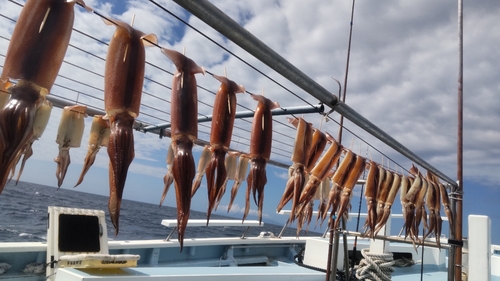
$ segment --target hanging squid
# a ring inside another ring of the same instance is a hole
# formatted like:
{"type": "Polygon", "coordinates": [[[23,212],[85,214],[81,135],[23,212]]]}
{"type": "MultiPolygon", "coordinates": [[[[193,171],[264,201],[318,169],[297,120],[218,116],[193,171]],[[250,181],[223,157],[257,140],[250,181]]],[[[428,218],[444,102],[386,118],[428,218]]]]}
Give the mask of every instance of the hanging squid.
{"type": "Polygon", "coordinates": [[[412,178],[406,177],[405,177],[408,181],[408,185],[406,185],[402,184],[400,190],[400,201],[402,208],[402,213],[404,219],[406,217],[405,213],[406,211],[404,201],[405,203],[405,198],[413,182],[412,178]]]}
{"type": "Polygon", "coordinates": [[[303,206],[301,206],[301,212],[296,215],[297,223],[296,236],[299,237],[300,232],[306,225],[306,233],[308,232],[310,223],[312,221],[314,202],[314,200],[311,200],[308,202],[303,206]]]}
{"type": "Polygon", "coordinates": [[[44,100],[35,112],[33,128],[33,137],[28,142],[23,149],[19,154],[12,169],[12,177],[15,172],[15,167],[22,156],[21,164],[16,181],[16,186],[21,176],[26,162],[33,154],[32,146],[34,142],[39,139],[42,135],[48,123],[52,109],[53,105],[50,101],[44,100]]]}
{"type": "Polygon", "coordinates": [[[436,196],[435,200],[436,200],[435,210],[436,214],[435,213],[437,223],[436,230],[436,239],[439,240],[438,238],[441,235],[442,219],[440,215],[441,204],[442,204],[446,215],[448,219],[451,233],[454,233],[454,229],[453,216],[450,208],[449,201],[448,193],[445,186],[440,182],[438,177],[432,173],[428,172],[430,176],[433,180],[432,180],[436,185],[436,196]]]}
{"type": "MultiPolygon", "coordinates": [[[[426,177],[429,182],[429,185],[426,198],[426,203],[428,207],[430,212],[429,221],[429,227],[428,232],[424,236],[424,240],[429,234],[434,233],[438,247],[440,247],[440,239],[442,227],[442,219],[440,213],[441,205],[441,201],[443,201],[443,205],[445,209],[447,216],[452,219],[450,210],[449,209],[448,196],[445,187],[440,183],[439,178],[435,175],[428,171],[426,177]]],[[[451,219],[450,224],[450,228],[453,232],[453,222],[451,219]]]]}
{"type": "Polygon", "coordinates": [[[374,238],[377,221],[377,214],[376,210],[377,206],[377,202],[376,197],[377,199],[378,179],[379,169],[375,162],[371,161],[369,165],[370,165],[368,174],[366,179],[365,190],[364,194],[367,204],[367,216],[366,221],[364,227],[367,228],[367,234],[369,234],[371,238],[374,238]]]}
{"type": "Polygon", "coordinates": [[[184,233],[189,217],[191,198],[192,185],[195,174],[195,166],[192,152],[193,142],[198,138],[198,120],[197,87],[195,74],[200,73],[205,73],[205,70],[193,61],[177,51],[162,48],[162,52],[173,62],[176,67],[176,72],[173,78],[171,100],[171,136],[174,155],[172,170],[176,192],[177,212],[177,219],[178,239],[180,243],[180,249],[182,252],[184,233]]]}
{"type": "Polygon", "coordinates": [[[236,170],[236,175],[231,192],[231,196],[230,201],[228,205],[228,212],[229,212],[232,206],[236,196],[239,188],[241,184],[245,179],[247,172],[248,168],[248,164],[250,159],[248,156],[249,155],[241,154],[239,158],[236,170]]]}
{"type": "MultiPolygon", "coordinates": [[[[332,186],[329,193],[328,198],[329,196],[327,207],[327,211],[332,207],[331,216],[334,216],[340,204],[340,199],[343,185],[346,178],[349,172],[354,161],[354,154],[351,150],[347,150],[344,157],[339,166],[334,173],[332,177],[332,186]]],[[[325,212],[322,219],[324,221],[326,217],[327,212],[325,212]]]]}
{"type": "MultiPolygon", "coordinates": [[[[169,189],[174,180],[172,171],[173,161],[174,156],[173,153],[172,143],[170,143],[166,159],[167,167],[167,171],[163,179],[164,184],[164,188],[162,194],[159,205],[161,207],[165,199],[169,189]]],[[[201,177],[200,180],[201,182],[201,177]]]]}
{"type": "Polygon", "coordinates": [[[292,204],[290,217],[290,221],[292,221],[297,210],[301,193],[306,182],[306,167],[309,156],[308,154],[311,146],[312,138],[312,126],[306,122],[303,118],[296,118],[294,119],[288,118],[289,123],[295,126],[297,130],[294,146],[291,159],[293,163],[289,170],[290,172],[290,176],[286,184],[284,193],[277,208],[279,212],[288,201],[292,198],[292,204]]]}
{"type": "MultiPolygon", "coordinates": [[[[312,133],[311,141],[309,147],[306,152],[306,161],[304,167],[305,172],[305,176],[304,183],[307,183],[309,180],[308,176],[311,171],[315,166],[317,161],[321,156],[328,142],[327,136],[319,130],[311,127],[312,133]]],[[[300,192],[294,193],[295,192],[294,188],[300,186],[295,184],[291,185],[287,185],[281,200],[278,205],[277,209],[278,213],[292,198],[298,202],[304,187],[300,188],[300,192]]],[[[292,121],[292,125],[296,126],[299,122],[292,121]]],[[[293,172],[293,168],[289,170],[291,178],[293,172]]],[[[296,209],[294,213],[293,211],[290,218],[292,218],[293,214],[298,212],[296,209]]],[[[294,179],[299,179],[301,178],[294,177],[294,179]]],[[[311,125],[307,122],[308,126],[311,125]]],[[[308,135],[307,129],[306,132],[308,135]]]]}
{"type": "Polygon", "coordinates": [[[403,212],[404,218],[405,238],[409,236],[415,241],[414,237],[415,229],[414,230],[415,222],[414,224],[415,213],[416,205],[415,207],[416,195],[420,190],[422,186],[422,181],[421,177],[417,175],[414,179],[410,179],[410,183],[412,180],[411,186],[406,194],[403,199],[402,204],[404,209],[403,212]]]}
{"type": "Polygon", "coordinates": [[[424,223],[424,229],[423,233],[425,234],[425,228],[427,228],[427,223],[425,209],[425,199],[429,184],[427,180],[424,178],[422,178],[422,183],[421,187],[419,191],[416,195],[415,202],[415,214],[414,223],[413,234],[415,238],[416,239],[420,239],[418,238],[419,232],[419,227],[421,222],[423,221],[424,223]],[[425,218],[424,216],[425,213],[425,218]]]}
{"type": "MultiPolygon", "coordinates": [[[[331,136],[327,132],[326,137],[331,144],[330,146],[311,171],[311,174],[308,181],[301,194],[298,203],[300,205],[304,204],[310,201],[313,197],[317,189],[320,184],[327,176],[330,171],[337,163],[342,153],[341,145],[331,136]]],[[[297,211],[300,212],[300,209],[297,211]]]]}
{"type": "Polygon", "coordinates": [[[399,190],[401,185],[408,185],[408,179],[405,177],[400,177],[398,174],[394,173],[392,179],[392,181],[390,189],[385,202],[384,201],[384,205],[383,210],[381,218],[376,221],[378,221],[375,230],[375,235],[378,233],[387,222],[388,219],[391,212],[391,208],[394,201],[399,190]]]}
{"type": "Polygon", "coordinates": [[[86,7],[82,0],[75,0],[71,1],[63,0],[27,0],[21,12],[13,32],[6,56],[3,71],[1,77],[16,80],[23,80],[28,81],[50,92],[52,86],[57,76],[68,46],[72,30],[74,18],[74,6],[76,2],[90,11],[90,8],[86,7]]]}
{"type": "Polygon", "coordinates": [[[440,183],[438,178],[436,178],[440,191],[441,199],[444,210],[449,222],[450,229],[453,234],[454,232],[454,221],[452,212],[449,203],[449,198],[448,193],[445,186],[444,185],[440,183]]]}
{"type": "Polygon", "coordinates": [[[328,139],[326,135],[318,129],[313,128],[312,138],[310,148],[308,152],[307,151],[308,158],[307,160],[306,171],[310,172],[315,167],[316,163],[321,156],[328,142],[328,139]]]}
{"type": "MultiPolygon", "coordinates": [[[[327,213],[330,186],[331,186],[331,181],[329,176],[327,176],[321,183],[318,189],[319,193],[319,194],[318,198],[320,202],[318,206],[318,211],[316,223],[317,224],[319,220],[326,216],[327,213]]],[[[321,226],[324,220],[323,221],[322,219],[320,224],[321,226]]],[[[315,198],[317,197],[315,194],[315,198]]]]}
{"type": "Polygon", "coordinates": [[[3,189],[8,178],[8,174],[12,169],[17,156],[20,152],[33,137],[33,123],[36,110],[43,102],[46,96],[50,91],[61,65],[68,46],[73,24],[74,15],[73,6],[77,2],[84,6],[83,1],[73,1],[30,0],[24,5],[14,30],[6,55],[3,70],[0,76],[0,87],[5,98],[5,90],[12,96],[1,112],[0,117],[0,173],[0,194],[3,189]],[[15,87],[11,81],[18,81],[15,87]]]}
{"type": "MultiPolygon", "coordinates": [[[[434,232],[436,240],[438,247],[440,247],[440,241],[442,229],[442,221],[443,221],[440,214],[441,204],[441,191],[439,186],[439,182],[437,182],[435,187],[435,200],[434,204],[435,220],[435,227],[434,232]]],[[[439,181],[438,178],[437,181],[439,181]]]]}
{"type": "Polygon", "coordinates": [[[352,190],[356,184],[358,180],[364,171],[366,166],[366,159],[358,155],[356,155],[354,162],[345,180],[341,194],[340,203],[337,214],[337,219],[335,220],[334,229],[338,227],[340,220],[341,216],[346,212],[350,202],[352,194],[352,190]]]}
{"type": "MultiPolygon", "coordinates": [[[[429,211],[429,223],[427,232],[424,232],[423,239],[425,241],[426,237],[432,233],[436,234],[438,221],[436,215],[439,211],[440,207],[440,199],[439,188],[435,182],[434,183],[434,178],[432,174],[427,170],[426,179],[428,181],[427,194],[426,192],[425,204],[429,211]]],[[[439,245],[439,240],[436,235],[436,241],[439,245]]]]}
{"type": "Polygon", "coordinates": [[[379,167],[379,186],[377,192],[377,210],[376,208],[377,216],[377,224],[381,220],[383,215],[385,203],[391,189],[391,184],[393,181],[393,175],[390,171],[385,169],[381,167],[379,167]]]}
{"type": "Polygon", "coordinates": [[[244,213],[243,222],[247,216],[250,209],[250,192],[252,191],[254,200],[258,207],[258,214],[259,222],[262,222],[262,214],[264,194],[264,187],[267,182],[266,172],[265,167],[270,156],[272,143],[272,115],[271,110],[280,107],[277,102],[273,102],[261,95],[252,94],[254,100],[258,101],[257,107],[255,111],[252,126],[250,144],[250,158],[251,165],[249,174],[247,178],[247,186],[245,210],[244,213]]]}
{"type": "Polygon", "coordinates": [[[245,89],[242,85],[238,85],[233,81],[221,76],[213,75],[221,84],[219,89],[215,97],[210,138],[210,147],[212,155],[205,172],[207,181],[208,197],[207,223],[218,199],[222,197],[224,191],[222,187],[227,177],[227,173],[224,161],[231,142],[233,128],[236,112],[236,93],[244,93],[245,89]]]}
{"type": "Polygon", "coordinates": [[[119,231],[119,221],[120,207],[128,169],[134,157],[134,147],[133,126],[135,119],[139,114],[145,66],[145,47],[157,41],[156,36],[152,34],[147,35],[118,20],[113,20],[113,22],[105,21],[107,25],[116,24],[116,30],[109,44],[105,68],[104,95],[104,105],[106,114],[103,118],[109,121],[110,131],[110,136],[107,150],[109,158],[109,182],[110,194],[108,205],[111,221],[115,229],[115,237],[119,231]]]}
{"type": "Polygon", "coordinates": [[[79,185],[84,180],[85,175],[93,164],[95,160],[95,158],[101,147],[107,147],[109,142],[110,130],[108,122],[104,120],[102,115],[95,115],[93,118],[90,133],[88,144],[88,150],[84,162],[83,168],[75,187],[79,185]]]}
{"type": "Polygon", "coordinates": [[[435,210],[434,208],[435,216],[435,227],[434,232],[436,240],[438,247],[440,247],[440,242],[442,230],[442,221],[443,221],[440,214],[441,202],[441,197],[440,190],[438,185],[436,185],[435,193],[435,210]]]}
{"type": "Polygon", "coordinates": [[[72,147],[80,147],[84,128],[84,119],[86,116],[85,112],[87,107],[83,105],[75,105],[73,106],[68,106],[64,107],[58,129],[56,140],[56,142],[59,146],[59,155],[53,160],[57,163],[56,174],[58,182],[58,187],[60,187],[64,180],[70,161],[69,149],[72,147]]]}

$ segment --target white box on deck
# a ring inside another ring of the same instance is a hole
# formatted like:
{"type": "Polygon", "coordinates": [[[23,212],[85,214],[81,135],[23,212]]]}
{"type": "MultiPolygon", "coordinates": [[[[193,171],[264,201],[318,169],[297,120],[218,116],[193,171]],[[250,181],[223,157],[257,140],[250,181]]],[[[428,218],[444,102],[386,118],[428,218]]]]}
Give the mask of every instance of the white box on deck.
{"type": "MultiPolygon", "coordinates": [[[[329,239],[327,238],[310,238],[306,240],[306,244],[303,263],[307,265],[316,267],[321,268],[326,270],[328,257],[329,239]]],[[[339,243],[339,246],[337,268],[341,269],[344,265],[344,251],[343,240],[341,236],[339,243]]],[[[353,244],[352,237],[348,237],[348,250],[352,250],[353,244]]],[[[358,251],[368,246],[366,245],[362,245],[358,244],[358,251]]]]}
{"type": "Polygon", "coordinates": [[[477,215],[471,215],[468,217],[469,231],[468,248],[469,261],[468,266],[469,264],[468,272],[469,280],[482,281],[491,281],[491,221],[489,217],[477,215]]]}

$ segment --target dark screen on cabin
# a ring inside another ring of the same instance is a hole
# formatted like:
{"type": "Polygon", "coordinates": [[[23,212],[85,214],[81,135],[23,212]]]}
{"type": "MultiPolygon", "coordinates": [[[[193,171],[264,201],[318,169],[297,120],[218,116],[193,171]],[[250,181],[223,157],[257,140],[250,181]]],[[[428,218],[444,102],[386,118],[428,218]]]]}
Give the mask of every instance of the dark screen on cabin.
{"type": "Polygon", "coordinates": [[[99,221],[97,216],[74,215],[66,214],[59,214],[59,251],[66,252],[100,252],[100,242],[99,240],[100,236],[99,221]]]}

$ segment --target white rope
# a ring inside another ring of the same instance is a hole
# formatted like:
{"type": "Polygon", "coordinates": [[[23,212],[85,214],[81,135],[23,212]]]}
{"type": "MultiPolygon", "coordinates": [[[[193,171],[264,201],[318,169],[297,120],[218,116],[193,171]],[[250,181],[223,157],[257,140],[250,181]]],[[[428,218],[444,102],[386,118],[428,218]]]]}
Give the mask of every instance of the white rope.
{"type": "Polygon", "coordinates": [[[394,272],[394,267],[393,269],[394,262],[392,253],[378,254],[371,254],[368,248],[361,251],[363,258],[358,266],[356,266],[356,278],[359,280],[366,280],[387,281],[391,280],[391,273],[394,272]]]}

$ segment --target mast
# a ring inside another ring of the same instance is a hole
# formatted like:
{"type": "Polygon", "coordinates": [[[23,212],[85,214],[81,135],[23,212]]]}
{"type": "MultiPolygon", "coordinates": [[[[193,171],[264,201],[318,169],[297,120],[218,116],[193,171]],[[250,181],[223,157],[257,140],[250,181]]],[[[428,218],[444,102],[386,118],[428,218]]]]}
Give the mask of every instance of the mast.
{"type": "MultiPolygon", "coordinates": [[[[339,245],[339,233],[335,231],[334,226],[335,220],[331,219],[329,221],[330,234],[329,237],[329,246],[327,260],[326,277],[325,281],[333,281],[336,279],[339,245]]],[[[339,83],[339,98],[344,104],[346,100],[346,94],[351,46],[355,0],[353,0],[352,5],[350,23],[347,52],[346,67],[344,78],[344,87],[342,88],[340,83],[337,79],[333,78],[335,80],[339,83]],[[340,95],[340,89],[343,90],[342,97],[340,95]]],[[[346,259],[344,263],[345,268],[346,280],[350,279],[349,267],[346,247],[347,245],[347,239],[345,233],[343,236],[343,244],[346,252],[344,258],[346,259]]],[[[342,141],[344,116],[340,114],[339,130],[337,140],[341,145],[342,141]]],[[[344,217],[340,215],[338,219],[342,219],[342,228],[345,229],[346,225],[344,217]]],[[[356,252],[357,237],[355,237],[353,252],[353,256],[356,252]]]]}
{"type": "MultiPolygon", "coordinates": [[[[452,193],[452,204],[455,208],[455,237],[451,237],[458,242],[462,242],[463,200],[463,124],[463,0],[458,0],[458,27],[459,59],[458,82],[458,108],[457,153],[457,185],[452,188],[456,189],[452,193]]],[[[462,280],[462,245],[455,248],[454,254],[455,258],[454,265],[454,277],[456,281],[462,280]]]]}

